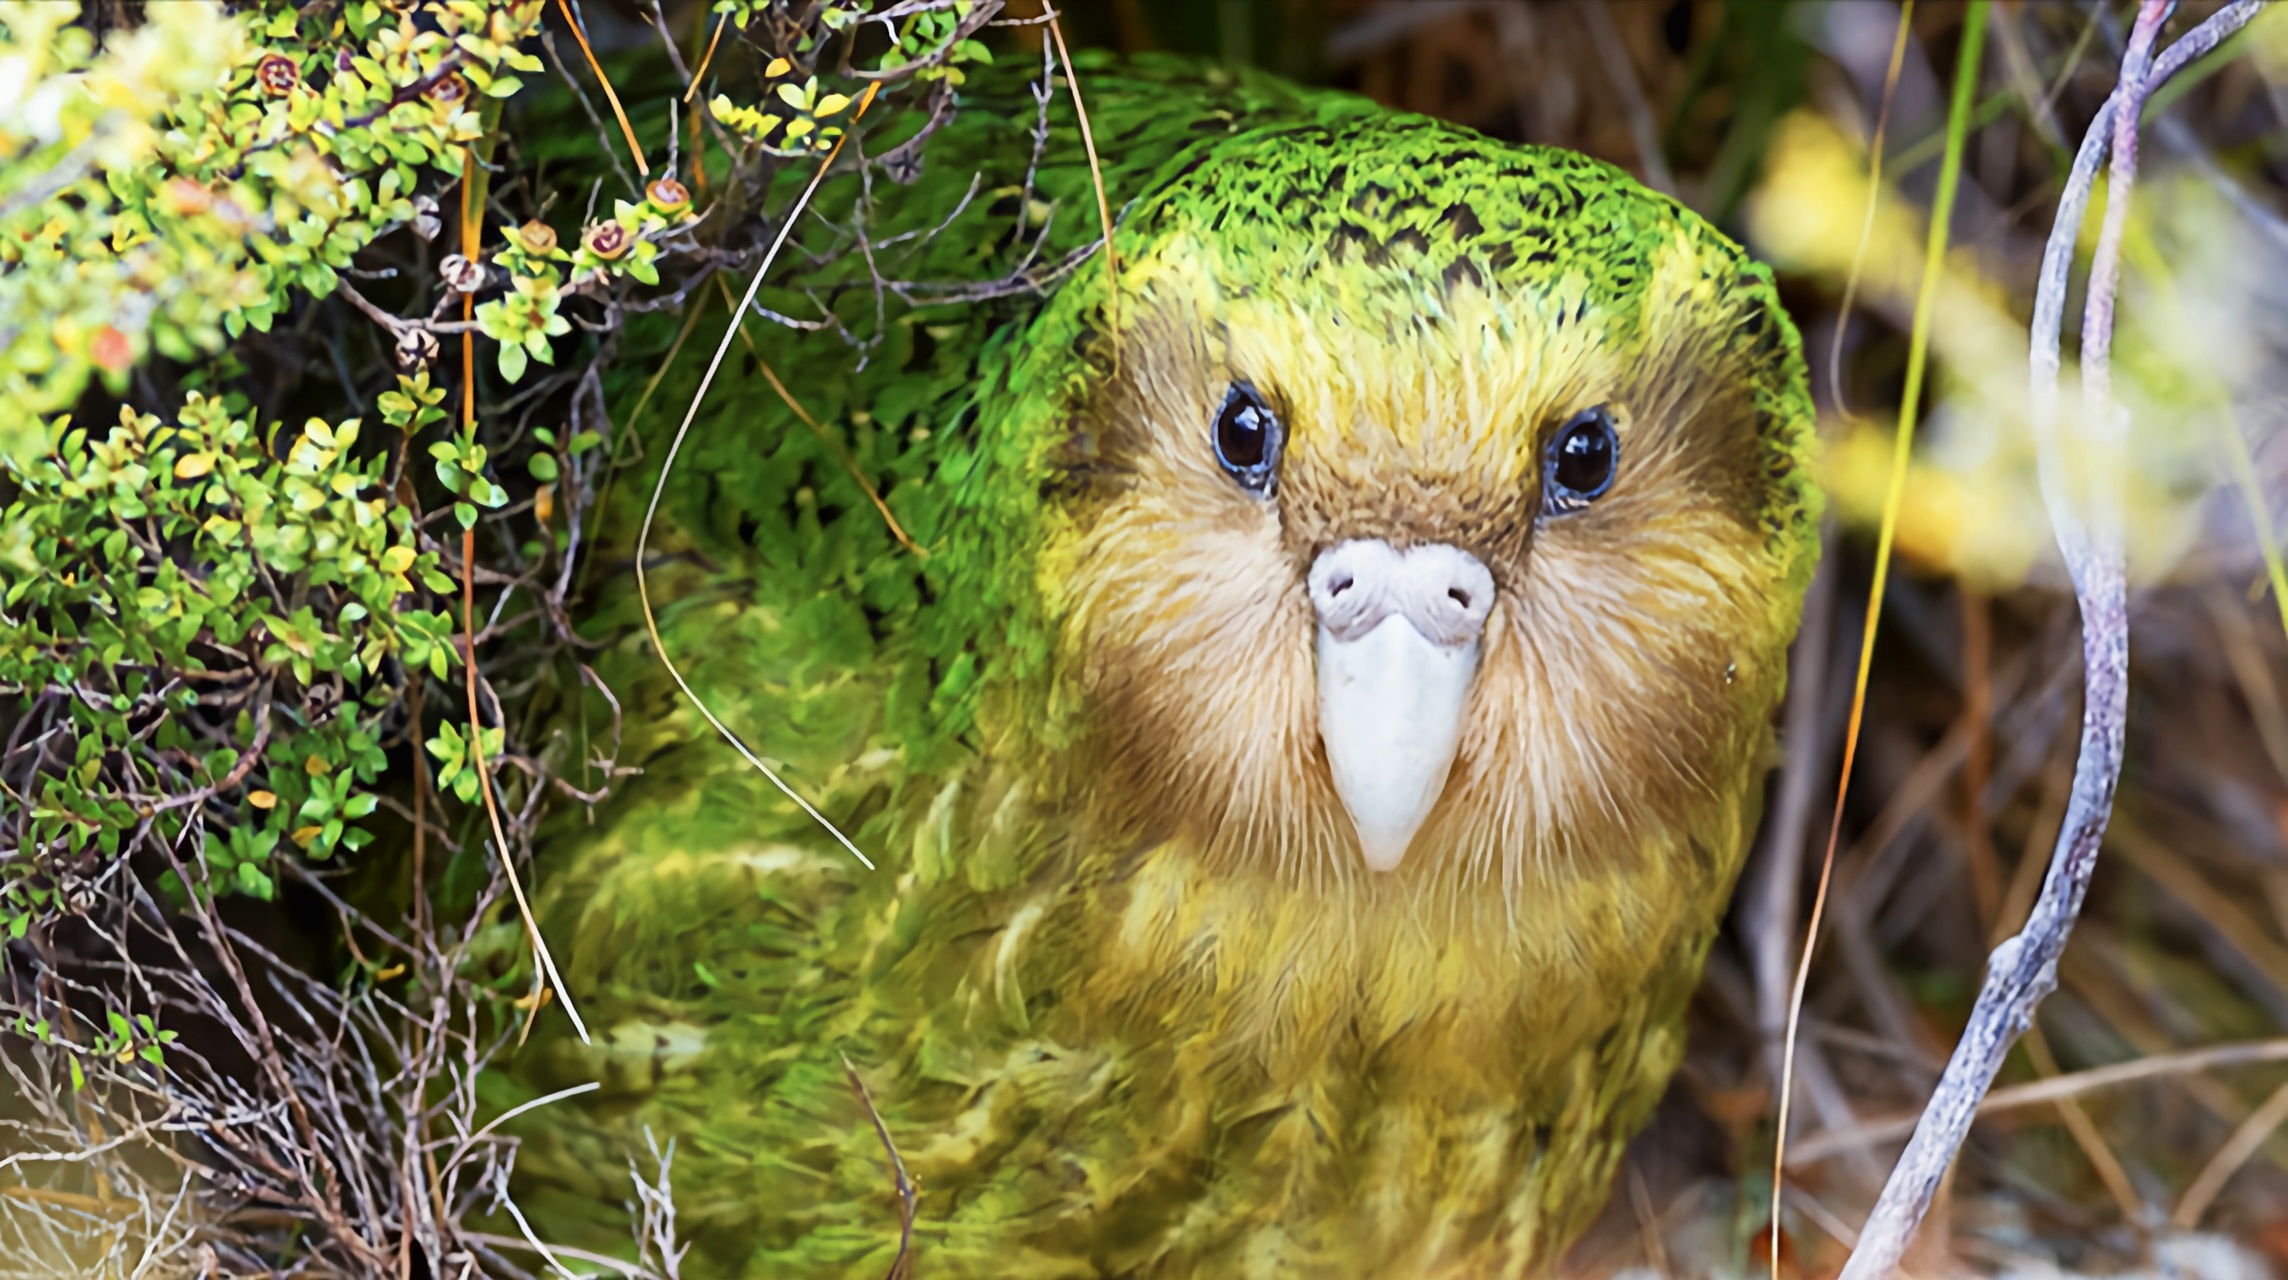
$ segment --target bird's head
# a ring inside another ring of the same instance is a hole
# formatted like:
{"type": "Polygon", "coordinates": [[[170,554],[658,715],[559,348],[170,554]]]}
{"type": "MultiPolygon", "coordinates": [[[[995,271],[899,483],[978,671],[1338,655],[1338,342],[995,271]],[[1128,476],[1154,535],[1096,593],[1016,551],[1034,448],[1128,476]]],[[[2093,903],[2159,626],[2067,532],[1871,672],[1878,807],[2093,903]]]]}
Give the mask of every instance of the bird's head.
{"type": "Polygon", "coordinates": [[[1679,831],[1760,752],[1813,557],[1817,502],[1806,468],[1810,416],[1797,340],[1762,269],[1691,214],[1606,166],[1569,153],[1505,146],[1425,121],[1376,116],[1345,126],[1239,137],[1135,205],[1122,232],[1118,293],[1076,278],[1034,326],[1015,381],[1033,388],[1042,429],[1027,469],[1047,506],[1034,573],[1056,641],[1059,700],[1076,710],[1096,787],[1146,827],[1185,835],[1210,862],[1300,877],[1456,876],[1516,889],[1538,868],[1627,853],[1653,823],[1679,831]]]}

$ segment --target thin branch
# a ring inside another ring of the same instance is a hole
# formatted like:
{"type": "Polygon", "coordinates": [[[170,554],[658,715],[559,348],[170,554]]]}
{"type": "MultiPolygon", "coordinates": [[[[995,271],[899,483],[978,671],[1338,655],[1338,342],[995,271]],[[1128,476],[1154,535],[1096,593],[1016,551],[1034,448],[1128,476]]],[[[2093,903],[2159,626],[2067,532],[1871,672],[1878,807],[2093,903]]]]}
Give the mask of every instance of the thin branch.
{"type": "Polygon", "coordinates": [[[1913,15],[1913,0],[1904,0],[1900,10],[1873,133],[1868,148],[1868,191],[1859,232],[1831,340],[1828,364],[1830,398],[1837,412],[1848,421],[1853,418],[1842,387],[1842,359],[1844,343],[1863,277],[1866,253],[1872,241],[1875,219],[1882,203],[1883,160],[1887,130],[1904,61],[1913,15]]]}
{"type": "Polygon", "coordinates": [[[1049,27],[1073,102],[1091,175],[1092,185],[1102,227],[1107,279],[1106,309],[1116,360],[1120,342],[1118,299],[1120,278],[1114,231],[1099,155],[1093,139],[1093,131],[1078,81],[1077,71],[1072,62],[1060,24],[1052,13],[1049,27]]]}
{"type": "MultiPolygon", "coordinates": [[[[474,526],[463,528],[460,573],[464,643],[465,691],[468,715],[469,757],[476,772],[499,863],[508,880],[537,961],[536,982],[546,981],[560,994],[563,1006],[583,1044],[591,1040],[554,963],[515,868],[515,850],[503,829],[479,711],[478,632],[474,622],[474,526]]],[[[461,235],[462,253],[474,262],[479,254],[483,201],[476,193],[486,172],[473,146],[463,150],[461,235]]],[[[462,418],[466,428],[473,430],[476,422],[474,333],[464,333],[462,418]]],[[[464,322],[473,319],[473,295],[462,296],[464,322]]],[[[537,1019],[541,1005],[536,1002],[522,1027],[526,1032],[537,1019]]]]}
{"type": "MultiPolygon", "coordinates": [[[[734,310],[734,324],[759,370],[789,409],[834,453],[848,475],[855,481],[883,519],[892,535],[906,551],[920,558],[927,558],[929,553],[914,542],[891,511],[878,489],[840,439],[829,432],[795,397],[765,358],[744,326],[744,316],[734,310]]],[[[727,306],[735,307],[727,281],[718,274],[717,281],[727,306]]]]}
{"type": "Polygon", "coordinates": [[[682,100],[687,104],[692,102],[711,64],[729,18],[725,15],[718,19],[708,43],[696,69],[692,73],[682,100]]]}
{"type": "Polygon", "coordinates": [[[2196,1227],[2225,1185],[2283,1123],[2288,1121],[2288,1083],[2275,1090],[2266,1101],[2235,1130],[2188,1187],[2173,1217],[2175,1226],[2188,1231],[2196,1227]]]}
{"type": "MultiPolygon", "coordinates": [[[[1620,98],[1646,184],[1664,194],[1675,195],[1675,181],[1663,154],[1659,131],[1626,46],[1605,0],[1588,0],[1578,6],[1611,83],[1620,98]]],[[[1902,17],[1901,30],[1906,28],[1902,17]]]]}
{"type": "Polygon", "coordinates": [[[649,178],[649,166],[630,122],[617,96],[614,86],[601,67],[587,39],[581,22],[571,9],[570,0],[558,0],[559,8],[606,95],[627,145],[640,173],[649,178]]]}
{"type": "Polygon", "coordinates": [[[848,1082],[876,1131],[892,1173],[900,1207],[900,1239],[898,1252],[886,1274],[886,1280],[908,1280],[912,1270],[914,1226],[917,1214],[918,1190],[863,1080],[850,1060],[845,1055],[842,1060],[848,1082]]]}
{"type": "Polygon", "coordinates": [[[2010,1047],[2030,1024],[2036,1004],[2057,984],[2057,966],[2090,883],[2118,781],[2127,706],[2127,628],[2119,487],[2124,415],[2111,398],[2109,351],[2121,237],[2136,170],[2136,132],[2145,97],[2171,74],[2246,23],[2262,8],[2261,0],[2241,0],[2215,14],[2154,64],[2150,54],[2170,0],[2144,0],[2123,61],[2118,87],[2092,123],[2076,159],[2045,250],[2033,326],[2031,399],[2044,499],[2074,586],[2084,629],[2085,709],[2073,785],[2046,881],[2023,930],[1996,947],[1969,1023],[1864,1229],[1840,1280],[1884,1280],[1904,1256],[2010,1047]],[[2105,226],[2093,263],[2082,334],[2083,379],[2091,441],[2103,461],[2104,484],[2080,510],[2068,486],[2058,420],[2059,339],[2067,274],[2098,162],[2110,139],[2114,155],[2105,226]]]}
{"type": "MultiPolygon", "coordinates": [[[[2150,1056],[1996,1089],[1978,1102],[1977,1113],[1983,1115],[2048,1105],[2144,1081],[2185,1076],[2221,1068],[2288,1061],[2288,1038],[2231,1043],[2150,1056]]],[[[1814,1134],[1796,1143],[1789,1156],[1789,1167],[1804,1167],[1832,1157],[1844,1151],[1894,1141],[1912,1134],[1920,1115],[1894,1115],[1831,1131],[1814,1134]]]]}
{"type": "Polygon", "coordinates": [[[596,132],[602,153],[627,190],[641,194],[642,186],[627,170],[616,148],[611,145],[604,121],[558,52],[551,32],[543,29],[541,36],[542,48],[558,75],[572,92],[596,132]]]}
{"type": "MultiPolygon", "coordinates": [[[[649,535],[675,459],[691,427],[706,392],[727,353],[734,334],[742,330],[737,320],[751,304],[764,278],[799,218],[838,157],[849,133],[845,132],[819,166],[781,223],[775,238],[758,266],[690,402],[664,459],[639,531],[635,560],[636,576],[645,624],[654,651],[686,698],[730,746],[871,871],[876,865],[833,823],[767,765],[730,728],[723,724],[690,686],[666,650],[658,630],[649,592],[645,561],[649,535]]],[[[874,101],[880,85],[870,83],[852,115],[853,125],[874,101]]]]}

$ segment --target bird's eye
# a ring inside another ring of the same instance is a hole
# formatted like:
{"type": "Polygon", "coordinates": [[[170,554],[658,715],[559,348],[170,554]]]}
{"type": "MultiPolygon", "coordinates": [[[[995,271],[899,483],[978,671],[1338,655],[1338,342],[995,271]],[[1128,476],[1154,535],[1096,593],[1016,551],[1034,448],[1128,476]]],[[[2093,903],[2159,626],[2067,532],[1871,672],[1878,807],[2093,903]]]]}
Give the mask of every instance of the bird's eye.
{"type": "Polygon", "coordinates": [[[1245,490],[1259,495],[1268,493],[1273,484],[1284,432],[1274,411],[1257,390],[1245,380],[1233,381],[1213,423],[1213,442],[1219,462],[1245,490]]]}
{"type": "Polygon", "coordinates": [[[1556,432],[1549,445],[1545,478],[1545,510],[1552,515],[1582,509],[1611,488],[1618,464],[1619,442],[1609,410],[1603,405],[1579,412],[1556,432]]]}

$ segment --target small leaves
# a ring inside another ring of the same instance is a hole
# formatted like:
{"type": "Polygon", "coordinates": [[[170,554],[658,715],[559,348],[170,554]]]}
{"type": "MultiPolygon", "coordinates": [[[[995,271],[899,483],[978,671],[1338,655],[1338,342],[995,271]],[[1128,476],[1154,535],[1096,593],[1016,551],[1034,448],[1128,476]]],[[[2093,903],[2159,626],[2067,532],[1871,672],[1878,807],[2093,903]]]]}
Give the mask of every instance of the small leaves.
{"type": "Polygon", "coordinates": [[[383,393],[377,403],[386,424],[408,433],[414,433],[426,426],[443,420],[446,415],[440,407],[445,394],[444,388],[432,386],[425,371],[411,376],[400,376],[396,390],[383,393]]]}
{"type": "MultiPolygon", "coordinates": [[[[217,789],[216,807],[243,803],[238,821],[215,824],[203,843],[215,888],[264,896],[274,889],[267,859],[289,833],[315,857],[360,844],[383,760],[372,713],[341,714],[342,688],[365,690],[392,658],[411,668],[439,670],[451,659],[438,614],[406,607],[441,577],[406,511],[376,494],[386,457],[359,449],[360,423],[309,419],[297,432],[264,431],[233,406],[192,391],[173,423],[127,411],[101,434],[58,419],[43,425],[44,454],[5,471],[15,488],[1,516],[0,690],[79,690],[80,711],[47,726],[58,771],[34,778],[34,812],[17,867],[39,873],[0,881],[0,926],[13,936],[73,905],[44,885],[89,855],[114,856],[148,826],[164,839],[174,818],[152,809],[150,792],[217,789]],[[186,716],[218,723],[221,737],[186,737],[186,716]]],[[[384,420],[404,431],[441,417],[442,391],[412,377],[381,398],[384,420]]]]}
{"type": "Polygon", "coordinates": [[[464,427],[454,440],[434,442],[428,450],[433,459],[437,478],[448,490],[465,500],[455,504],[455,513],[463,528],[473,528],[476,518],[476,505],[497,509],[508,500],[507,491],[484,476],[490,454],[485,446],[476,442],[473,431],[464,427]]]}
{"type": "MultiPolygon", "coordinates": [[[[453,794],[464,804],[475,803],[479,798],[481,779],[475,762],[469,755],[469,741],[458,724],[446,722],[441,724],[438,734],[424,745],[429,753],[439,761],[437,785],[453,794]]],[[[501,753],[504,731],[498,727],[482,729],[479,734],[486,761],[490,762],[501,753]]]]}
{"type": "Polygon", "coordinates": [[[896,42],[880,57],[876,70],[885,74],[905,69],[919,84],[940,81],[956,87],[964,82],[963,63],[990,63],[991,53],[981,42],[969,36],[977,6],[964,0],[946,7],[911,13],[899,27],[896,42]]]}
{"type": "MultiPolygon", "coordinates": [[[[504,95],[540,64],[518,46],[539,31],[540,5],[526,0],[479,9],[458,0],[409,0],[402,24],[360,0],[346,25],[314,26],[286,7],[233,14],[207,1],[142,6],[142,26],[114,28],[102,42],[69,38],[71,6],[0,5],[0,63],[11,67],[20,100],[54,117],[37,129],[0,129],[0,190],[40,194],[0,204],[0,367],[0,458],[20,461],[39,450],[40,423],[72,406],[91,377],[118,380],[154,351],[180,361],[215,351],[246,330],[266,331],[298,292],[329,294],[354,254],[387,228],[406,223],[434,235],[436,198],[416,188],[454,180],[461,148],[482,131],[475,90],[504,95]]],[[[436,358],[434,335],[410,327],[400,332],[394,359],[409,370],[436,358]]]]}
{"type": "MultiPolygon", "coordinates": [[[[454,297],[464,298],[501,381],[519,382],[576,332],[571,311],[616,325],[632,292],[717,251],[697,243],[694,192],[672,171],[575,223],[515,219],[564,206],[528,171],[470,207],[486,219],[478,249],[450,255],[464,168],[502,101],[538,70],[539,0],[355,0],[319,6],[190,0],[75,24],[72,6],[0,4],[0,57],[40,127],[1,130],[0,237],[0,418],[0,717],[27,721],[34,767],[10,772],[0,938],[20,938],[91,905],[145,841],[194,852],[184,877],[153,882],[168,894],[276,897],[281,857],[325,859],[364,844],[388,744],[419,740],[441,763],[445,804],[477,800],[476,753],[501,754],[503,732],[439,726],[437,701],[408,734],[409,691],[469,660],[455,626],[465,574],[489,594],[504,578],[442,558],[455,530],[487,525],[486,554],[532,562],[573,554],[611,460],[597,430],[453,421],[429,366],[461,342],[454,297]],[[381,329],[345,346],[351,401],[370,393],[376,357],[402,371],[387,392],[301,422],[260,420],[210,389],[261,384],[233,341],[289,318],[304,337],[364,315],[381,329]],[[154,353],[171,362],[158,394],[185,397],[178,410],[89,418],[91,380],[119,392],[154,353]],[[447,306],[431,310],[437,281],[366,286],[391,275],[367,246],[402,229],[401,241],[438,266],[447,306]],[[361,292],[336,306],[310,307],[354,277],[361,292]]],[[[786,47],[748,110],[718,98],[715,112],[772,155],[814,159],[841,140],[867,87],[827,45],[885,11],[886,62],[927,74],[972,56],[963,43],[982,20],[967,0],[817,4],[772,32],[786,47]]],[[[103,1052],[158,1065],[162,1034],[133,1022],[108,1030],[103,1052]]],[[[779,0],[725,0],[736,20],[792,12],[779,0]]],[[[722,172],[742,186],[776,170],[747,155],[722,172]]],[[[484,162],[495,170],[529,161],[511,149],[484,162]]],[[[528,394],[522,403],[561,413],[562,399],[528,394]]],[[[572,423],[596,421],[576,393],[572,423]]]]}
{"type": "Polygon", "coordinates": [[[714,119],[771,155],[794,157],[822,153],[831,150],[845,132],[842,124],[829,122],[851,106],[851,98],[840,93],[819,94],[815,77],[798,84],[782,81],[764,107],[741,107],[725,95],[718,95],[709,103],[714,119]]]}
{"type": "Polygon", "coordinates": [[[559,313],[561,294],[552,274],[546,275],[517,275],[511,293],[478,306],[475,316],[482,332],[499,343],[498,364],[502,378],[513,383],[523,375],[529,358],[551,365],[555,360],[549,338],[570,332],[570,321],[559,313]]]}

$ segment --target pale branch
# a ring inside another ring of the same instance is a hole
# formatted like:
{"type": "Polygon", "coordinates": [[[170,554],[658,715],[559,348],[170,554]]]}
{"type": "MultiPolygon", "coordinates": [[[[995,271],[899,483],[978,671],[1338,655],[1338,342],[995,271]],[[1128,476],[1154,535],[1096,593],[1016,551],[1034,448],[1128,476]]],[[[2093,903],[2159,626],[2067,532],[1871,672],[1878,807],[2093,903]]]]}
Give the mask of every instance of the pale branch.
{"type": "Polygon", "coordinates": [[[2122,230],[2135,171],[2137,121],[2152,90],[2246,24],[2263,8],[2263,0],[2235,0],[2152,60],[2152,47],[2171,0],[2143,0],[2115,91],[2096,114],[2076,156],[2044,254],[2033,321],[2030,407],[2046,506],[2071,577],[2084,627],[2085,710],[2072,789],[2045,882],[2022,931],[1997,946],[1969,1021],[1839,1280],[1884,1280],[1893,1273],[1926,1213],[2011,1045],[2031,1024],[2035,1007],[2056,986],[2057,966],[2089,886],[2120,774],[2127,703],[2127,617],[2118,485],[2125,423],[2111,395],[2109,353],[2122,230]],[[2059,335],[2072,255],[2099,163],[2111,145],[2113,161],[2105,229],[2093,262],[2082,334],[2083,411],[2093,422],[2079,443],[2105,452],[2105,480],[2080,511],[2069,488],[2058,423],[2059,335]]]}

